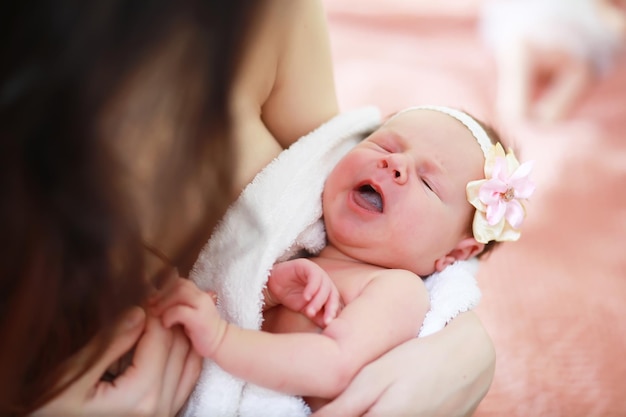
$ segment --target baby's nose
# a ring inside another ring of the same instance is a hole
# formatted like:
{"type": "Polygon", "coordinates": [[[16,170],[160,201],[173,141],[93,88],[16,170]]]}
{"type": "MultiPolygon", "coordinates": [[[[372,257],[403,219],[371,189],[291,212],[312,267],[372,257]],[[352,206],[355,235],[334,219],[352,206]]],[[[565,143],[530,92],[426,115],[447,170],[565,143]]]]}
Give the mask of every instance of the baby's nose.
{"type": "Polygon", "coordinates": [[[407,180],[407,163],[405,154],[394,153],[386,156],[386,158],[382,160],[381,167],[388,170],[391,174],[396,182],[400,184],[404,184],[407,180]]]}

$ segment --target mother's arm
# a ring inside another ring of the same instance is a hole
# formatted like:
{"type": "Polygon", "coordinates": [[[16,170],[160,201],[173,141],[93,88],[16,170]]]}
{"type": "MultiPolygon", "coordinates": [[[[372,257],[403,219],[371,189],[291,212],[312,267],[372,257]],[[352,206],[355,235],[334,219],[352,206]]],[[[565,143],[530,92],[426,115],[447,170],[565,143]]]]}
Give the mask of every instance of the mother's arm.
{"type": "Polygon", "coordinates": [[[445,328],[439,332],[423,338],[415,338],[399,346],[363,368],[344,392],[331,403],[314,413],[311,417],[328,417],[337,416],[354,417],[363,415],[384,417],[401,415],[424,416],[440,415],[450,417],[471,416],[487,392],[493,379],[495,367],[495,352],[493,344],[477,316],[474,312],[467,312],[458,316],[445,328]]]}
{"type": "Polygon", "coordinates": [[[234,181],[236,196],[255,175],[284,149],[303,136],[338,114],[339,110],[336,96],[329,38],[325,13],[320,0],[272,0],[264,2],[264,14],[247,47],[231,98],[234,134],[237,152],[237,169],[234,181]]]}

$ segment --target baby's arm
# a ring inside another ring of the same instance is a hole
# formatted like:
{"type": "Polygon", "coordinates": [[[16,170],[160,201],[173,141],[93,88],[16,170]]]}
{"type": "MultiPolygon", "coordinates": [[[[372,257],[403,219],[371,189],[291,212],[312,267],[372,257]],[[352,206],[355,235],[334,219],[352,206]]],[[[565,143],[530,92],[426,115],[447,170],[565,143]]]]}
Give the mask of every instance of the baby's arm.
{"type": "Polygon", "coordinates": [[[275,264],[272,269],[264,294],[265,298],[264,311],[277,305],[282,305],[293,311],[300,312],[316,323],[320,327],[325,327],[330,321],[336,317],[340,309],[340,297],[338,289],[326,271],[310,260],[305,258],[299,258],[275,264]]]}
{"type": "Polygon", "coordinates": [[[158,310],[163,312],[164,325],[169,326],[179,323],[184,326],[196,350],[201,354],[212,358],[224,369],[234,375],[259,385],[291,394],[329,398],[333,398],[341,392],[362,367],[393,347],[416,336],[429,306],[427,292],[419,278],[409,272],[400,270],[384,270],[365,287],[359,296],[343,309],[339,316],[326,327],[322,334],[306,333],[274,334],[240,328],[221,320],[209,295],[200,291],[191,282],[184,282],[166,298],[171,301],[158,305],[158,310]]]}

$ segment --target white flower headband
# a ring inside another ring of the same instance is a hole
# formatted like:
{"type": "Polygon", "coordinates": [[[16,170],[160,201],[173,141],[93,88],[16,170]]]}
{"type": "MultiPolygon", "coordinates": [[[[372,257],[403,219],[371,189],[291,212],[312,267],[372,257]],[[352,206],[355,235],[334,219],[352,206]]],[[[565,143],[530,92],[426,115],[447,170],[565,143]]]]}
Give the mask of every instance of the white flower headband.
{"type": "Polygon", "coordinates": [[[494,145],[482,126],[468,114],[458,110],[442,106],[425,105],[407,108],[395,114],[390,120],[400,114],[414,110],[432,110],[444,113],[456,119],[468,128],[480,146],[486,159],[484,169],[485,179],[477,180],[469,182],[466,187],[467,199],[476,209],[473,221],[473,233],[476,240],[481,243],[487,243],[492,240],[499,241],[514,241],[520,238],[520,229],[526,213],[524,203],[534,192],[535,186],[529,177],[533,164],[533,160],[520,165],[511,149],[506,154],[500,143],[494,145]]]}

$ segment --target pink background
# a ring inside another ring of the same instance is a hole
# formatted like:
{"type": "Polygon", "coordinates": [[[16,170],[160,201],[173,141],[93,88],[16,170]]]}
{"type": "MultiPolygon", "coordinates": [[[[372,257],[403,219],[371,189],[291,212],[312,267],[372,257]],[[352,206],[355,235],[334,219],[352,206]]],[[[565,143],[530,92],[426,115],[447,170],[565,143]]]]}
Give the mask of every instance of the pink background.
{"type": "Polygon", "coordinates": [[[476,413],[478,417],[497,416],[589,417],[590,416],[626,416],[626,298],[626,60],[621,60],[616,70],[592,89],[567,120],[552,126],[526,125],[513,129],[498,125],[493,114],[495,70],[489,53],[482,44],[476,29],[476,12],[480,1],[370,0],[324,0],[329,21],[339,99],[343,110],[375,104],[386,114],[410,105],[431,103],[460,107],[496,126],[504,137],[513,142],[524,160],[535,159],[534,179],[539,189],[532,198],[521,241],[502,245],[481,267],[478,278],[484,296],[477,311],[494,340],[497,353],[496,375],[490,391],[476,413]]]}

